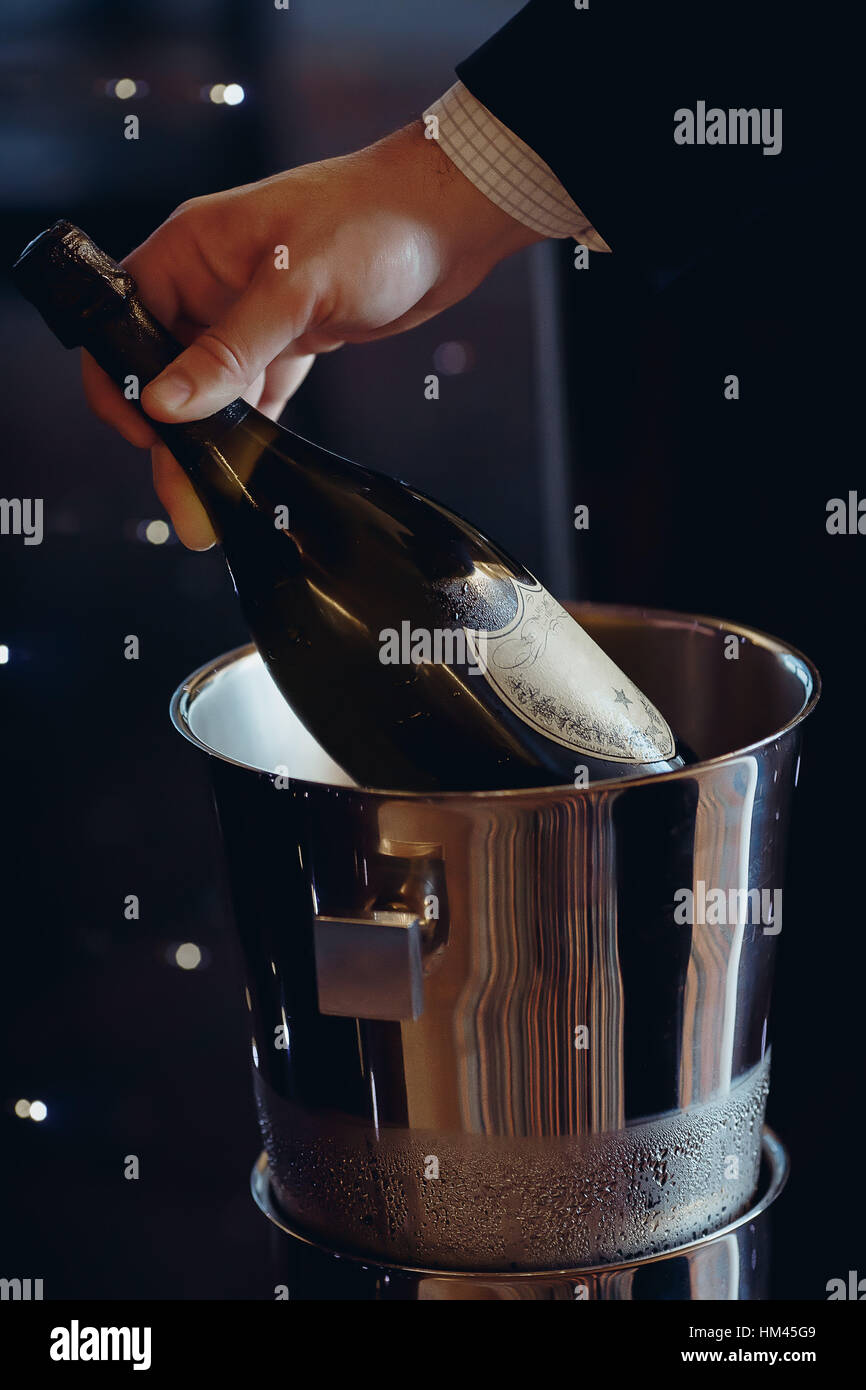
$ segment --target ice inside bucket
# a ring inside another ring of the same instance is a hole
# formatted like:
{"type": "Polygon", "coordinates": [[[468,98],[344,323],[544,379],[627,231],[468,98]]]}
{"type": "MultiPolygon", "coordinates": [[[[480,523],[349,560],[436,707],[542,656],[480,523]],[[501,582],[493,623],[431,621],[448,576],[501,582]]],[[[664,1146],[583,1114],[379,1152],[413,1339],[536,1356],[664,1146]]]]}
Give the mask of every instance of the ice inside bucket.
{"type": "Polygon", "coordinates": [[[817,701],[818,675],[803,656],[770,637],[714,620],[632,609],[571,607],[583,625],[662,710],[704,761],[681,772],[624,783],[515,792],[426,795],[356,788],[294,718],[252,648],[231,653],[192,675],[176,693],[172,714],[178,729],[210,758],[247,976],[255,1088],[275,1199],[293,1226],[329,1246],[411,1266],[492,1271],[570,1268],[621,1261],[677,1248],[724,1226],[748,1207],[756,1185],[769,1067],[767,1020],[777,929],[748,922],[676,926],[671,910],[675,891],[702,882],[728,890],[773,889],[781,884],[788,813],[799,761],[800,722],[817,701]],[[374,909],[384,901],[415,930],[424,893],[441,882],[448,906],[434,938],[385,930],[374,909]],[[331,980],[335,923],[350,966],[335,993],[331,980]]]}

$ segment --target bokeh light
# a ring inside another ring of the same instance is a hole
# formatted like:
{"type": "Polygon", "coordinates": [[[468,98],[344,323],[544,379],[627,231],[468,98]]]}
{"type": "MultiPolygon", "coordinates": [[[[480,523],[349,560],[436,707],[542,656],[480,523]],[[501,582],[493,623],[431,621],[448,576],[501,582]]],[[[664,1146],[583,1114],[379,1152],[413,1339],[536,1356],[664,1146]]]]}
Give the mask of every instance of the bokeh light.
{"type": "Polygon", "coordinates": [[[170,537],[170,528],[164,520],[160,519],[156,519],[149,522],[145,528],[145,536],[147,541],[155,545],[160,545],[165,543],[170,537]]]}
{"type": "Polygon", "coordinates": [[[202,958],[201,949],[194,943],[189,942],[179,945],[175,952],[175,961],[180,968],[186,970],[194,970],[201,964],[202,958]]]}

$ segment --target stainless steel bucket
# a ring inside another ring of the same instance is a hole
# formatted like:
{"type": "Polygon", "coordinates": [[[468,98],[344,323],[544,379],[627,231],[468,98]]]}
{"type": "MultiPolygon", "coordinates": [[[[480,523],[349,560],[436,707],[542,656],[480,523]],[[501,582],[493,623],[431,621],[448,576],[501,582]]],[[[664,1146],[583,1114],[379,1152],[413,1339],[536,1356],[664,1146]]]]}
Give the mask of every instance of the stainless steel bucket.
{"type": "Polygon", "coordinates": [[[804,656],[764,634],[715,620],[644,610],[571,605],[575,616],[660,708],[704,761],[675,774],[577,789],[424,795],[357,788],[323,753],[289,711],[252,647],[230,653],[192,675],[173,697],[174,724],[209,756],[247,974],[254,1080],[274,1196],[292,1225],[328,1246],[407,1266],[472,1271],[552,1270],[636,1260],[698,1240],[746,1212],[757,1184],[769,1067],[767,1020],[775,946],[784,924],[781,895],[788,816],[799,765],[800,724],[818,700],[818,673],[804,656]]]}

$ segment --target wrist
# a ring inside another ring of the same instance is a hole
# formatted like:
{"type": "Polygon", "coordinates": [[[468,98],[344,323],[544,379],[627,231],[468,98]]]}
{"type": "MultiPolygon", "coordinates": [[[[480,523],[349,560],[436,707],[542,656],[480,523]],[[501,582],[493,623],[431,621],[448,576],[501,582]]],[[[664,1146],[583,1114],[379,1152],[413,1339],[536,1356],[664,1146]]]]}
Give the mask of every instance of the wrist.
{"type": "Polygon", "coordinates": [[[416,214],[436,241],[444,264],[452,269],[462,265],[471,275],[483,276],[499,261],[528,246],[545,239],[544,235],[516,220],[485,195],[452,161],[433,137],[428,138],[426,125],[419,120],[388,137],[382,144],[391,143],[403,185],[415,204],[416,214]]]}

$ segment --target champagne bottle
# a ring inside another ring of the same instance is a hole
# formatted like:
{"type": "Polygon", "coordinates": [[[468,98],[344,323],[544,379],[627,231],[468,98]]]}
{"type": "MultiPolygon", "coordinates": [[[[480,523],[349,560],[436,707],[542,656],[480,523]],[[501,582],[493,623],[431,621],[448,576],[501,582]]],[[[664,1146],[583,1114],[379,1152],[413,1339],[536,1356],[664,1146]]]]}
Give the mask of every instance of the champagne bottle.
{"type": "MultiPolygon", "coordinates": [[[[527,570],[456,514],[401,482],[345,460],[291,433],[239,399],[207,419],[180,425],[149,421],[189,476],[221,542],[248,628],[278,688],[322,747],[362,785],[399,790],[477,790],[561,784],[662,773],[692,760],[659,712],[527,570]]],[[[141,303],[132,277],[71,223],[60,221],[29,243],[14,267],[14,280],[66,347],[84,346],[119,386],[141,391],[182,349],[141,303]]]]}

